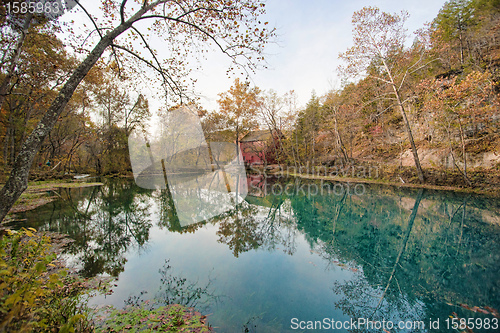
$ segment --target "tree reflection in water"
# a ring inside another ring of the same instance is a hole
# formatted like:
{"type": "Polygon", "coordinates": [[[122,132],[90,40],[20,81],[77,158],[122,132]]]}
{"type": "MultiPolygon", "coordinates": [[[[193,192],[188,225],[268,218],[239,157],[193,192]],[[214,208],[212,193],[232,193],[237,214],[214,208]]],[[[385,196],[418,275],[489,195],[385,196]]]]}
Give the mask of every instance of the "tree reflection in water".
{"type": "MultiPolygon", "coordinates": [[[[116,276],[123,271],[129,249],[135,247],[140,251],[148,246],[149,233],[154,223],[167,234],[194,232],[206,226],[220,244],[225,244],[233,257],[239,258],[242,253],[263,249],[273,252],[280,250],[287,254],[287,262],[299,265],[294,259],[301,256],[298,249],[306,247],[311,253],[319,256],[326,270],[331,272],[332,280],[329,284],[340,298],[336,305],[346,315],[353,317],[414,320],[441,317],[442,321],[454,312],[464,318],[492,315],[467,310],[463,305],[496,308],[500,307],[500,230],[498,226],[500,206],[497,201],[477,196],[472,197],[452,192],[436,192],[368,185],[362,195],[345,192],[310,195],[294,190],[307,182],[299,180],[284,180],[283,189],[288,184],[292,187],[287,193],[251,195],[234,209],[205,221],[182,228],[172,209],[172,199],[166,191],[142,190],[129,181],[112,181],[101,187],[61,191],[63,200],[36,211],[36,216],[27,219],[37,222],[29,225],[40,229],[66,233],[75,240],[70,252],[81,265],[81,271],[86,277],[104,273],[116,276]],[[338,280],[337,270],[351,271],[348,280],[338,280]]],[[[215,299],[215,284],[197,284],[193,278],[176,276],[168,262],[162,269],[162,291],[154,296],[168,302],[182,302],[199,306],[215,299]]],[[[263,310],[266,304],[259,303],[263,310]]]]}
{"type": "Polygon", "coordinates": [[[213,281],[210,277],[205,285],[201,286],[198,285],[198,281],[191,281],[184,277],[174,275],[173,269],[169,262],[168,258],[163,266],[163,267],[159,269],[161,285],[158,292],[155,297],[158,302],[165,305],[170,304],[180,304],[189,307],[193,307],[203,311],[209,304],[213,305],[216,300],[221,297],[216,295],[212,287],[213,281]]]}
{"type": "Polygon", "coordinates": [[[170,259],[166,259],[163,267],[159,269],[160,279],[161,283],[153,299],[147,299],[147,291],[142,291],[137,295],[133,295],[124,301],[125,306],[137,306],[146,304],[150,309],[164,305],[177,304],[183,305],[187,307],[191,307],[203,311],[210,305],[214,305],[222,296],[216,295],[213,286],[214,280],[209,277],[207,282],[201,286],[198,281],[193,281],[175,272],[174,268],[170,264],[170,259]]]}
{"type": "Polygon", "coordinates": [[[292,255],[295,251],[296,246],[295,239],[297,231],[295,225],[295,221],[291,210],[290,201],[281,196],[270,196],[267,198],[246,198],[247,201],[236,207],[236,208],[208,221],[214,224],[218,224],[219,229],[217,233],[220,243],[227,244],[235,257],[244,252],[259,248],[263,248],[269,250],[274,250],[279,246],[283,247],[283,251],[288,254],[292,255]]]}
{"type": "Polygon", "coordinates": [[[41,230],[56,232],[67,235],[74,240],[66,252],[66,257],[70,256],[71,261],[77,264],[77,270],[85,277],[91,277],[105,273],[115,277],[123,271],[126,260],[126,252],[131,247],[135,247],[140,250],[147,246],[149,238],[149,231],[152,226],[151,218],[151,191],[139,188],[131,181],[107,181],[105,186],[96,186],[89,188],[67,189],[60,189],[60,195],[62,200],[56,201],[37,211],[24,213],[27,215],[36,214],[30,221],[34,221],[29,225],[41,230]]]}
{"type": "MultiPolygon", "coordinates": [[[[345,297],[337,303],[337,307],[356,320],[359,318],[365,318],[372,321],[376,321],[380,322],[387,321],[397,322],[401,320],[408,320],[415,321],[419,320],[423,313],[421,312],[422,308],[417,304],[413,304],[409,302],[402,290],[396,274],[402,267],[400,263],[401,259],[407,248],[409,238],[412,231],[417,212],[425,190],[419,190],[416,200],[409,218],[408,225],[397,256],[392,267],[384,267],[386,272],[390,272],[385,285],[380,284],[374,289],[368,282],[358,274],[355,279],[343,283],[336,281],[333,289],[336,294],[341,294],[345,297]],[[392,297],[388,300],[384,298],[388,295],[389,288],[392,294],[396,293],[397,297],[392,297]],[[391,288],[392,284],[396,286],[391,288]]],[[[366,327],[351,331],[367,332],[366,327]]]]}
{"type": "Polygon", "coordinates": [[[149,230],[152,226],[149,212],[151,205],[148,199],[148,195],[139,195],[140,189],[131,183],[121,182],[111,182],[108,186],[100,187],[98,193],[91,204],[94,209],[93,213],[86,222],[85,242],[73,247],[72,254],[79,255],[83,266],[81,274],[86,277],[90,277],[104,273],[117,277],[123,270],[127,260],[125,254],[129,247],[134,246],[141,248],[145,246],[149,238],[149,230]]]}
{"type": "Polygon", "coordinates": [[[180,233],[192,233],[194,232],[205,224],[205,221],[198,223],[192,224],[185,227],[181,226],[179,219],[175,211],[175,207],[172,195],[168,189],[161,189],[154,192],[152,196],[157,204],[159,208],[159,219],[157,225],[162,228],[166,228],[168,231],[180,233]]]}
{"type": "MultiPolygon", "coordinates": [[[[390,320],[396,323],[400,320],[424,321],[427,325],[431,318],[444,320],[454,313],[463,318],[492,317],[485,311],[468,311],[468,307],[478,306],[483,308],[498,307],[499,294],[498,283],[499,269],[497,252],[500,248],[498,242],[492,241],[491,236],[498,237],[498,228],[489,224],[473,224],[478,213],[477,208],[467,216],[467,201],[471,197],[456,198],[452,196],[444,198],[430,192],[424,193],[420,189],[411,208],[408,193],[402,193],[398,200],[387,201],[388,197],[369,195],[362,200],[346,201],[339,222],[334,230],[330,241],[320,242],[319,251],[322,257],[356,273],[351,280],[333,282],[333,291],[343,297],[335,306],[353,318],[367,318],[375,321],[390,320]],[[397,212],[399,206],[399,214],[386,214],[378,207],[383,207],[388,212],[397,212]],[[376,204],[376,199],[385,202],[376,204]],[[467,225],[464,221],[470,221],[471,225],[467,225]]],[[[359,329],[364,332],[377,330],[359,329]]],[[[334,218],[333,224],[338,223],[334,218]]]]}

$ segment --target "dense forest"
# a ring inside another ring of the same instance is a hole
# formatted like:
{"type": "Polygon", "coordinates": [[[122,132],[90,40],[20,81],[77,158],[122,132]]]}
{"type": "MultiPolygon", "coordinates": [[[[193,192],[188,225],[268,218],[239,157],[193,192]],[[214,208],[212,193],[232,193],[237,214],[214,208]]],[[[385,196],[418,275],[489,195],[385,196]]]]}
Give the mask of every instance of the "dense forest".
{"type": "MultiPolygon", "coordinates": [[[[229,91],[219,93],[219,110],[204,110],[193,100],[182,100],[198,108],[207,140],[239,140],[252,129],[269,129],[275,133],[280,145],[268,160],[291,166],[376,166],[382,171],[378,174],[393,180],[468,185],[494,181],[493,175],[499,171],[500,159],[499,115],[500,45],[500,2],[496,0],[451,0],[444,5],[435,19],[412,36],[403,28],[408,13],[389,14],[368,6],[353,14],[353,47],[338,55],[345,63],[339,70],[343,86],[322,96],[313,94],[305,107],[298,107],[294,91],[281,95],[273,91],[263,91],[237,78],[229,91]]],[[[160,117],[169,110],[152,110],[147,97],[139,91],[131,72],[123,73],[116,57],[99,60],[77,88],[35,157],[30,172],[31,178],[42,179],[74,173],[111,174],[126,174],[131,172],[126,137],[136,128],[148,128],[154,113],[160,117]]],[[[68,49],[69,41],[59,39],[61,26],[51,21],[38,20],[22,28],[23,21],[9,19],[2,4],[1,54],[0,181],[4,182],[13,167],[15,159],[27,137],[38,123],[79,61],[78,49],[68,49]]]]}

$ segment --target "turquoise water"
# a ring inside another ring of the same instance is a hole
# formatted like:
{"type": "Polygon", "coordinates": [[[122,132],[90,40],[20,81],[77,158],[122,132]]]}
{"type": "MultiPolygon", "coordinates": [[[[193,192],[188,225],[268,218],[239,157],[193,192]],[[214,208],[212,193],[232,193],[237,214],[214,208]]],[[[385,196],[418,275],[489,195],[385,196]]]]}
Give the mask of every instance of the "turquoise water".
{"type": "Polygon", "coordinates": [[[354,327],[361,331],[383,331],[375,324],[390,321],[394,324],[417,325],[425,324],[425,328],[388,331],[452,332],[450,316],[491,323],[489,331],[474,328],[474,332],[494,332],[494,323],[500,303],[500,202],[486,197],[456,193],[391,187],[305,181],[295,179],[281,180],[260,179],[261,189],[251,188],[244,202],[232,210],[208,220],[182,228],[171,208],[172,200],[165,191],[140,189],[131,181],[107,181],[104,186],[58,190],[61,199],[32,211],[16,215],[25,225],[66,234],[76,240],[64,258],[85,276],[103,275],[116,277],[112,294],[97,296],[90,301],[92,305],[112,304],[118,307],[151,299],[166,303],[182,303],[208,314],[209,322],[217,332],[285,332],[312,331],[313,326],[327,331],[333,320],[343,323],[343,328],[335,331],[347,331],[346,322],[371,319],[375,327],[354,327]],[[429,322],[438,320],[440,329],[429,330],[429,322]]]}

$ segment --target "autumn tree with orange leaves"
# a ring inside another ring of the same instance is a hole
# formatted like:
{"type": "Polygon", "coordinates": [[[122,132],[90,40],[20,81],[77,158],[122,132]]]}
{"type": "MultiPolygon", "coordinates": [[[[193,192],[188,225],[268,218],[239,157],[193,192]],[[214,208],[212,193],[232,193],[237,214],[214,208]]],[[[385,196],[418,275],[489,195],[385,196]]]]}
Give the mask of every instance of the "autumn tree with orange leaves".
{"type": "Polygon", "coordinates": [[[250,130],[257,128],[258,126],[256,119],[260,106],[260,102],[259,98],[260,90],[258,87],[250,87],[249,82],[242,82],[238,79],[235,79],[234,84],[227,92],[221,93],[218,102],[220,110],[220,114],[224,117],[226,126],[234,132],[235,140],[237,147],[242,135],[250,130]]]}

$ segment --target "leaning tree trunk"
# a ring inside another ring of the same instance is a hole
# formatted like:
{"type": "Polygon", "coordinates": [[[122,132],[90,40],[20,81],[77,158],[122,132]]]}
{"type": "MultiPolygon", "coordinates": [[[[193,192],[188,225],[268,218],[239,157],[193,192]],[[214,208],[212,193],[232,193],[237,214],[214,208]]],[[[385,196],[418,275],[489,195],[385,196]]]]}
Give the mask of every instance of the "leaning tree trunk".
{"type": "Polygon", "coordinates": [[[349,161],[346,148],[345,147],[338,128],[337,112],[336,107],[333,108],[334,114],[334,122],[335,130],[337,138],[337,141],[339,148],[341,151],[345,160],[346,165],[349,161]]]}
{"type": "MultiPolygon", "coordinates": [[[[385,60],[382,60],[387,74],[389,78],[389,82],[388,83],[392,86],[397,102],[399,108],[405,125],[405,129],[407,133],[408,138],[410,142],[415,164],[417,171],[418,177],[421,183],[425,181],[417,150],[413,137],[412,133],[403,104],[399,90],[392,75],[390,68],[387,64],[385,60]]],[[[400,86],[405,82],[403,81],[400,86]]],[[[384,56],[381,54],[382,58],[384,56]]]]}
{"type": "Polygon", "coordinates": [[[12,170],[9,178],[4,186],[0,191],[0,223],[4,218],[25,189],[27,188],[29,172],[35,156],[39,151],[44,140],[52,130],[57,120],[80,83],[101,56],[106,48],[111,45],[115,38],[132,26],[133,22],[143,15],[148,10],[143,8],[127,21],[121,24],[102,38],[81,64],[76,68],[51,105],[30,135],[28,136],[14,162],[12,170]]]}
{"type": "Polygon", "coordinates": [[[417,172],[420,182],[424,183],[424,177],[417,150],[413,137],[412,133],[403,104],[401,100],[399,92],[396,86],[393,83],[393,89],[396,96],[397,101],[405,126],[406,131],[410,142],[412,151],[417,172]]]}

